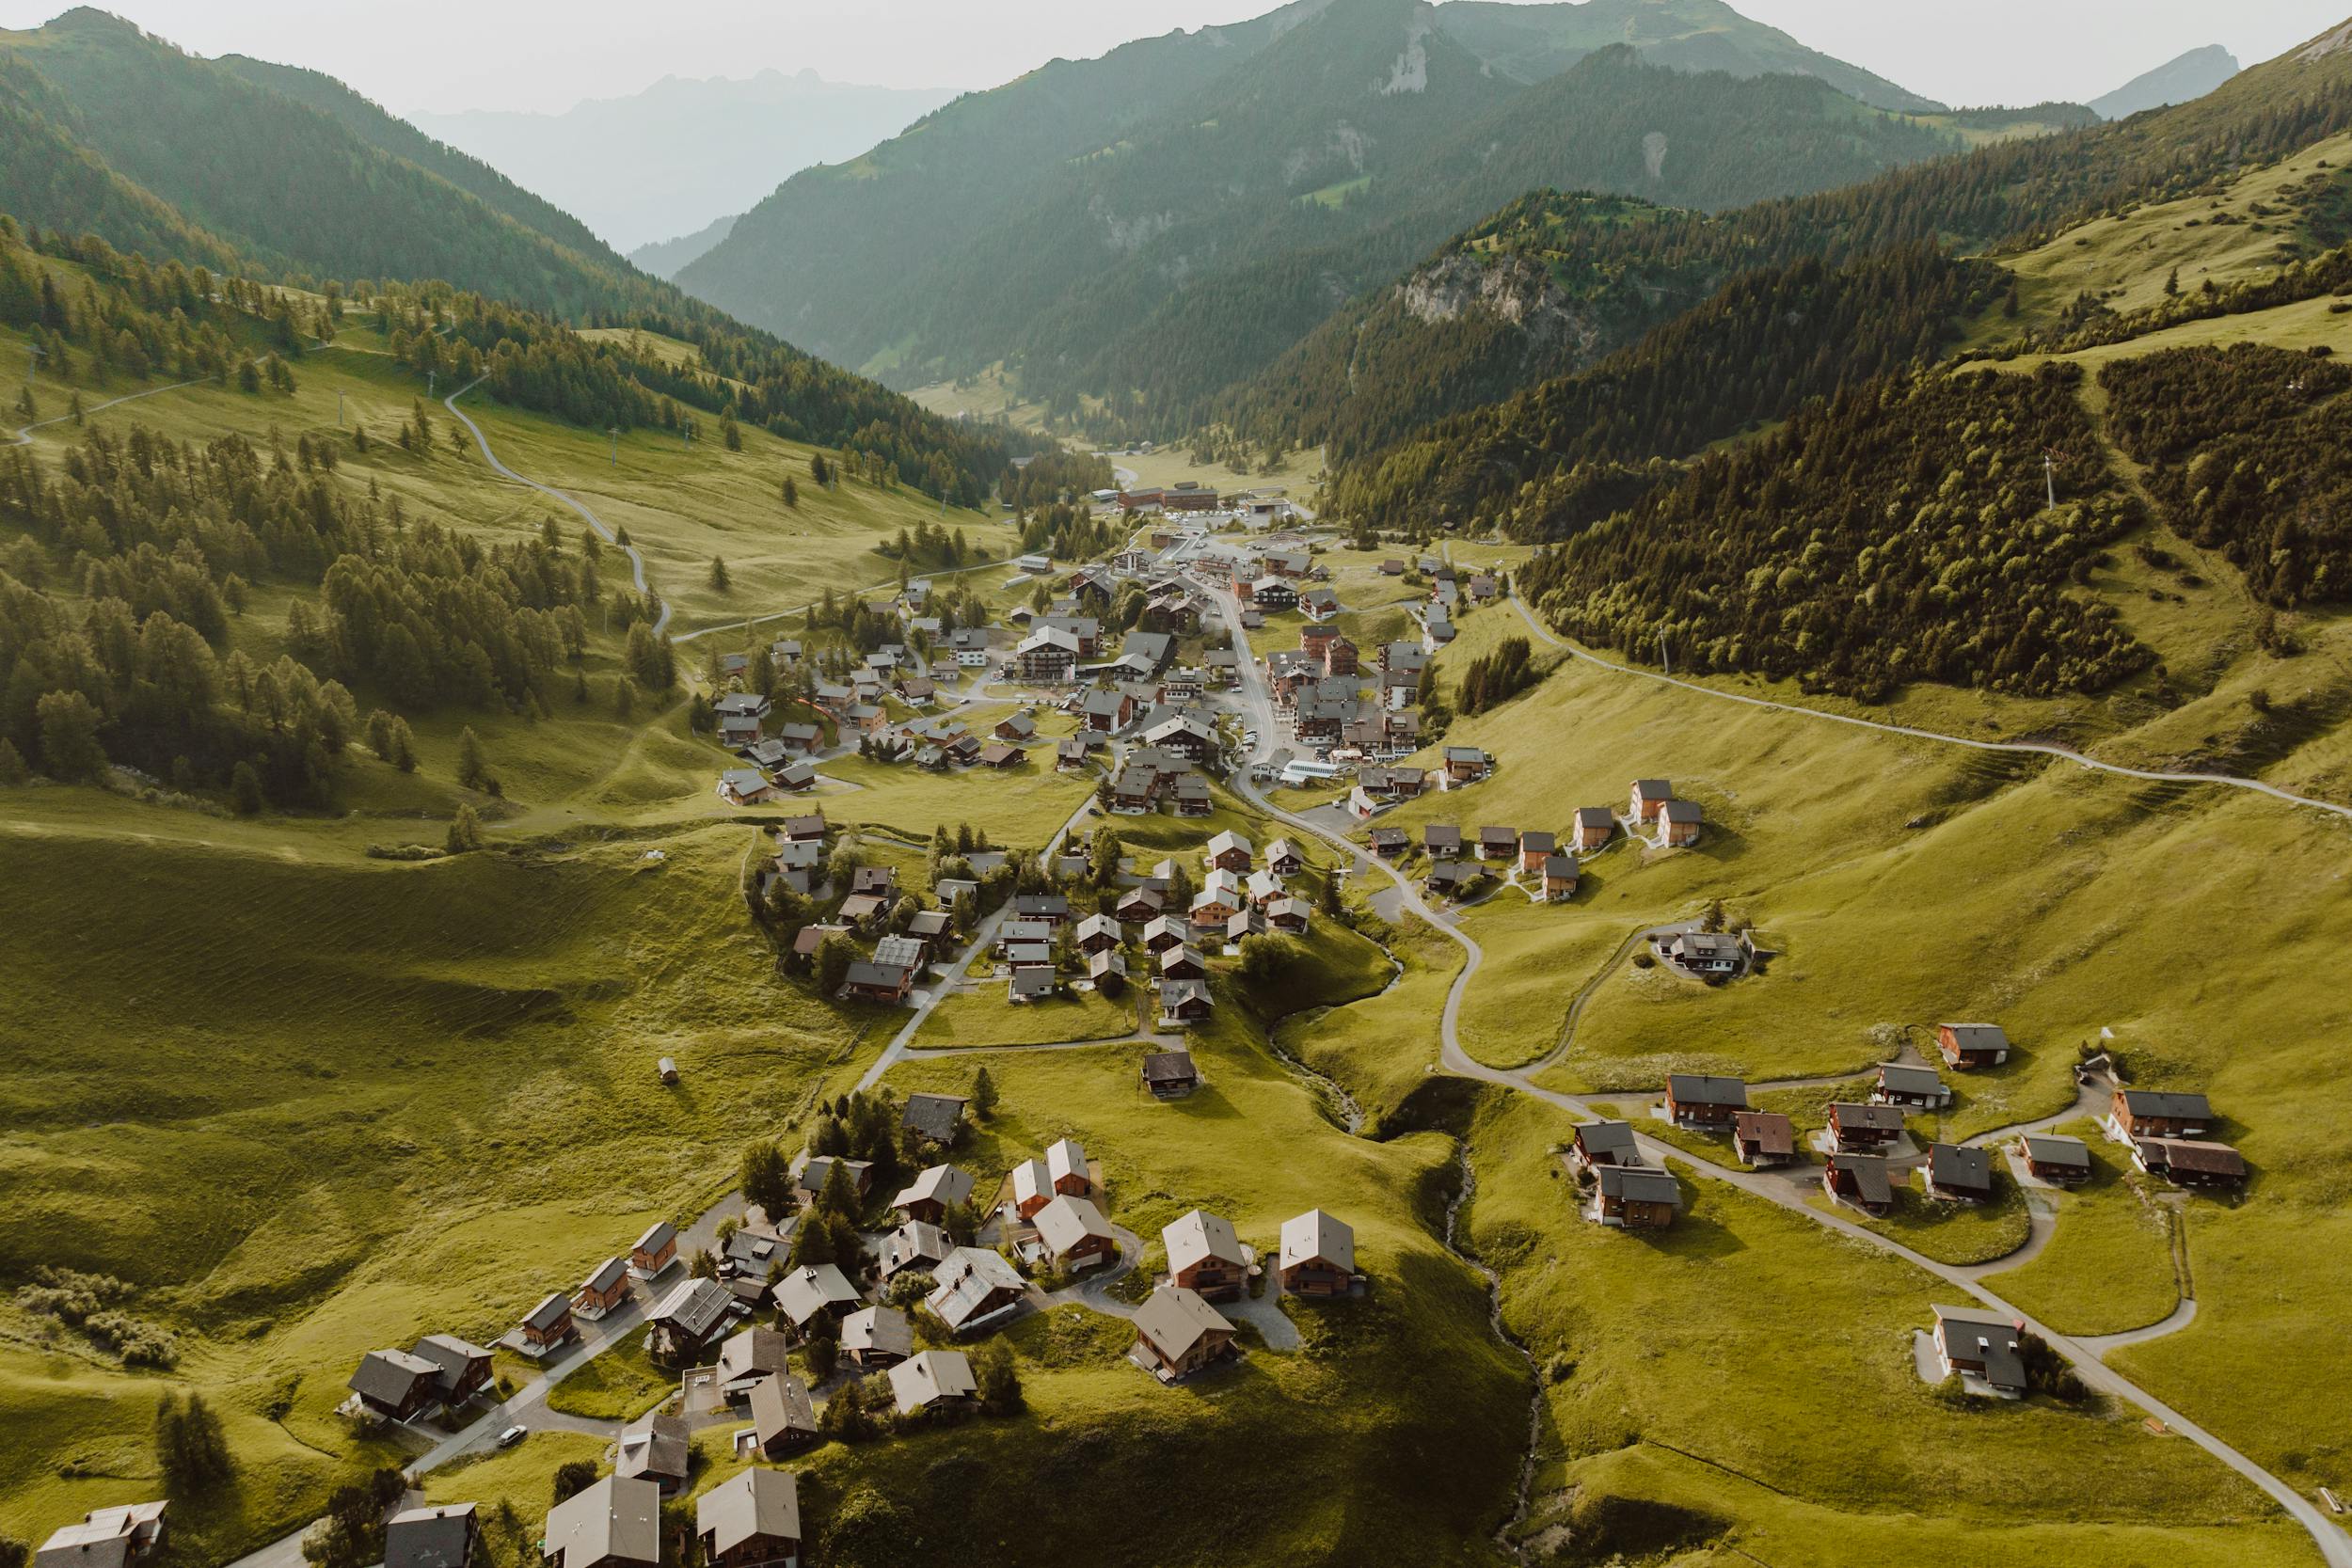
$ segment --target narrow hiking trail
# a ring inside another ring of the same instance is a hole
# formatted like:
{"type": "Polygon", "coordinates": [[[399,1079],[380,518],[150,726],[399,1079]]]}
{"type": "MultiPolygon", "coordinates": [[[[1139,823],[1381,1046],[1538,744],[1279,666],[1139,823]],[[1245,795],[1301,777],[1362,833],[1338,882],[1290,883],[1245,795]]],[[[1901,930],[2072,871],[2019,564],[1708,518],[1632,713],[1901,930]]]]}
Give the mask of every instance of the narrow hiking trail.
{"type": "Polygon", "coordinates": [[[654,594],[660,610],[651,630],[657,638],[665,631],[673,616],[671,604],[649,586],[644,559],[634,544],[621,544],[615,531],[606,525],[588,506],[563,491],[516,472],[497,456],[482,428],[457,406],[458,400],[478,387],[485,377],[479,377],[441,400],[448,412],[470,433],[488,466],[501,476],[556,500],[581,517],[601,539],[621,548],[631,563],[633,583],[640,594],[654,594]]]}
{"type": "MultiPolygon", "coordinates": [[[[1848,1239],[1896,1256],[1978,1303],[2021,1323],[2058,1352],[2091,1389],[2143,1410],[2259,1487],[2308,1533],[2329,1568],[2352,1568],[2352,1537],[2313,1502],[2231,1445],[2106,1366],[2098,1353],[2118,1343],[2155,1338],[2194,1319],[2193,1307],[2128,1338],[2109,1337],[2088,1342],[2057,1333],[1989,1290],[1971,1267],[1946,1264],[1834,1212],[1810,1207],[1798,1187],[1786,1180],[1713,1165],[1636,1130],[1636,1144],[1645,1159],[1662,1169],[1679,1165],[1699,1180],[1720,1183],[1775,1205],[1848,1239]]],[[[1232,780],[1236,790],[1261,811],[1334,847],[1357,869],[1374,868],[1391,881],[1401,906],[1462,947],[1466,958],[1448,993],[1440,1018],[1440,1067],[1451,1074],[1532,1096],[1585,1122],[1606,1119],[1583,1100],[1534,1084],[1527,1069],[1492,1069],[1470,1057],[1458,1041],[1461,1005],[1485,958],[1480,943],[1430,905],[1403,873],[1327,827],[1269,802],[1248,779],[1247,756],[1232,780]]],[[[1977,750],[2039,752],[2125,776],[2172,782],[2229,784],[2352,819],[2352,808],[2307,799],[2257,782],[2212,775],[2158,773],[2103,764],[2056,746],[1976,741],[1726,692],[1610,663],[1551,637],[1514,594],[1512,601],[1538,637],[1598,667],[1667,684],[1718,699],[1977,750]]],[[[1254,660],[1244,661],[1240,699],[1258,718],[1262,751],[1275,735],[1272,703],[1254,660]]],[[[1236,646],[1248,647],[1237,597],[1227,590],[1212,594],[1236,646]]]]}

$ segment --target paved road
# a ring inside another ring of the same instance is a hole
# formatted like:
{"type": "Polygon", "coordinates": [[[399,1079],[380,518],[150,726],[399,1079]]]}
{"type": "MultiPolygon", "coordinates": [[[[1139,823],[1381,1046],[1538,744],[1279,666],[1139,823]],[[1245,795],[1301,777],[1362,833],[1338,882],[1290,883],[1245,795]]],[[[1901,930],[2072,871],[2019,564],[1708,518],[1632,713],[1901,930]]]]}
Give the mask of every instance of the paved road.
{"type": "Polygon", "coordinates": [[[2142,781],[2220,785],[2262,794],[2291,804],[2306,806],[2352,821],[2352,807],[2304,796],[2261,781],[2221,773],[2146,769],[2103,761],[2056,743],[2019,741],[1989,741],[1897,724],[1721,689],[1604,659],[1555,636],[1539,623],[1524,601],[1514,593],[1510,601],[1533,632],[1543,641],[1597,668],[1670,686],[1715,699],[1839,723],[1895,736],[1984,752],[2042,755],[2072,762],[2090,769],[2142,781]]]}
{"type": "MultiPolygon", "coordinates": [[[[2090,1388],[2145,1410],[2260,1487],[2309,1532],[2329,1568],[2352,1568],[2352,1538],[2313,1502],[2221,1439],[2106,1366],[2093,1349],[2056,1332],[1992,1292],[1967,1269],[1946,1264],[1804,1200],[1809,1183],[1714,1165],[1637,1132],[1636,1142],[1645,1158],[1662,1168],[1678,1164],[1700,1180],[1719,1182],[1782,1207],[1847,1238],[1895,1255],[1981,1304],[2025,1324],[2068,1361],[2090,1388]]],[[[1448,1072],[1534,1097],[1585,1121],[1603,1119],[1580,1099],[1537,1085],[1525,1071],[1494,1069],[1473,1060],[1459,1045],[1457,1025],[1462,1000],[1485,958],[1477,942],[1432,909],[1404,875],[1334,832],[1266,801],[1248,781],[1246,766],[1234,778],[1236,787],[1264,812],[1330,844],[1359,866],[1374,866],[1395,884],[1404,906],[1464,948],[1465,962],[1449,992],[1440,1019],[1441,1064],[1448,1072]]],[[[2094,763],[2055,748],[1976,742],[1889,726],[1669,681],[1707,695],[1982,749],[2044,751],[2121,773],[2132,770],[2094,763]]],[[[1271,705],[1253,663],[1243,661],[1245,700],[1263,707],[1267,721],[1260,729],[1262,748],[1271,737],[1271,705]]],[[[1239,647],[1248,646],[1239,625],[1239,604],[1230,593],[1214,596],[1239,647]]],[[[2250,781],[2234,781],[2261,791],[2352,818],[2352,809],[2304,800],[2250,781]]],[[[2233,783],[2206,775],[2180,775],[2190,783],[2233,783]]],[[[1528,624],[1549,641],[1561,645],[1530,618],[1528,624]]],[[[1619,670],[1577,650],[1570,651],[1595,663],[1619,670]]],[[[1669,678],[1637,671],[1626,672],[1660,681],[1669,678]]]]}
{"type": "MultiPolygon", "coordinates": [[[[191,387],[207,384],[217,378],[204,377],[170,384],[119,397],[84,408],[85,417],[120,404],[191,387]]],[[[33,431],[67,422],[72,417],[71,413],[44,420],[15,429],[11,437],[11,445],[31,445],[33,431]]]]}
{"type": "MultiPolygon", "coordinates": [[[[479,378],[444,398],[444,407],[472,435],[487,465],[501,476],[547,496],[576,513],[608,544],[618,544],[617,535],[589,507],[563,491],[522,475],[508,467],[494,452],[481,428],[457,406],[457,400],[477,387],[483,378],[479,378]]],[[[650,592],[644,557],[633,544],[620,546],[631,563],[634,586],[641,595],[650,592]]],[[[673,614],[669,602],[657,596],[660,611],[651,630],[658,637],[667,628],[673,614]]]]}
{"type": "MultiPolygon", "coordinates": [[[[984,920],[974,940],[955,964],[952,974],[919,999],[904,1025],[855,1085],[860,1093],[873,1087],[894,1064],[910,1056],[910,1042],[923,1022],[943,999],[956,990],[968,968],[987,949],[1012,906],[1009,901],[984,920]]],[[[1056,849],[1095,809],[1094,798],[1090,795],[1042,847],[1049,860],[1056,849]]]]}

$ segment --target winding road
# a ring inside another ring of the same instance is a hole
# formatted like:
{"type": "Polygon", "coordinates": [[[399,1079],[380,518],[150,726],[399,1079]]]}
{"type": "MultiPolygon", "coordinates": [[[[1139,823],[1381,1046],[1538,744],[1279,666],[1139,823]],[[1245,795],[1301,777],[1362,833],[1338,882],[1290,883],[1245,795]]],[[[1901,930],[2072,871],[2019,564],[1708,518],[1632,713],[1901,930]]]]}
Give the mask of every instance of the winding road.
{"type": "MultiPolygon", "coordinates": [[[[471,434],[487,465],[499,475],[555,500],[580,515],[601,539],[621,547],[631,563],[634,586],[641,595],[654,592],[649,585],[644,557],[634,545],[620,545],[616,532],[606,525],[589,507],[566,493],[514,471],[496,455],[483,431],[457,404],[457,400],[475,388],[485,377],[478,377],[442,400],[446,410],[471,434]]],[[[656,595],[660,610],[651,630],[657,638],[666,630],[672,617],[672,608],[666,599],[656,595]]]]}
{"type": "MultiPolygon", "coordinates": [[[[2104,1364],[2099,1351],[2155,1336],[2165,1325],[2085,1342],[2058,1334],[1987,1289],[1969,1268],[1946,1264],[1835,1213],[1810,1207],[1802,1185],[1781,1178],[1717,1166],[1638,1132],[1634,1140],[1645,1158],[1663,1169],[1678,1163],[1701,1180],[1717,1182],[1788,1210],[1851,1240],[1891,1254],[2038,1335],[2071,1364],[2089,1387],[2141,1409],[2211,1454],[2269,1495],[2311,1537],[2328,1568],[2352,1568],[2352,1538],[2313,1502],[2232,1446],[2104,1364]]],[[[1440,1020],[1441,1065],[1450,1073],[1534,1097],[1586,1122],[1604,1119],[1581,1100],[1534,1084],[1525,1069],[1493,1069],[1471,1058],[1458,1042],[1458,1020],[1463,1000],[1486,956],[1475,940],[1432,909],[1405,875],[1339,833],[1266,800],[1248,780],[1247,756],[1232,777],[1235,787],[1264,813],[1332,846],[1359,868],[1375,867],[1392,882],[1404,906],[1462,947],[1466,958],[1448,993],[1440,1020]]],[[[2102,763],[2053,745],[1976,741],[1730,693],[1601,660],[1551,637],[1514,595],[1513,602],[1538,637],[1604,669],[1669,684],[1715,698],[1847,723],[1893,735],[1983,750],[2040,752],[2128,777],[2171,782],[2232,784],[2352,819],[2352,809],[2301,797],[2258,782],[2216,775],[2154,772],[2102,763]]],[[[1243,659],[1242,701],[1256,713],[1262,750],[1275,734],[1272,705],[1254,660],[1243,659]]],[[[1236,647],[1248,648],[1237,598],[1228,590],[1212,593],[1236,647]]],[[[2183,1324],[2194,1316],[2193,1309],[2173,1315],[2183,1324]]]]}

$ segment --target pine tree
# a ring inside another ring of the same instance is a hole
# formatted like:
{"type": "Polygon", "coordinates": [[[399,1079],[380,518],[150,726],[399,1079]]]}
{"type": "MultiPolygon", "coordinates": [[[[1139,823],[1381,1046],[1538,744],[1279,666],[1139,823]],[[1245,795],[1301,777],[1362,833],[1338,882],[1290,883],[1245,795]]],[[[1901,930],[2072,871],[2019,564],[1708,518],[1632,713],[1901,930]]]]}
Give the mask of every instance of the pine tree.
{"type": "Polygon", "coordinates": [[[457,782],[464,787],[489,790],[494,783],[485,763],[483,746],[470,725],[462,730],[456,773],[457,782]]]}
{"type": "MultiPolygon", "coordinates": [[[[799,506],[799,494],[796,481],[791,475],[787,475],[782,482],[782,498],[786,508],[797,510],[799,506]]],[[[25,401],[29,404],[29,392],[25,401]]]]}
{"type": "Polygon", "coordinates": [[[401,773],[414,773],[418,765],[411,732],[405,719],[394,717],[391,722],[389,760],[401,773]]]}
{"type": "Polygon", "coordinates": [[[259,814],[264,805],[264,795],[260,774],[249,760],[239,760],[232,768],[230,789],[232,808],[240,815],[250,816],[259,814]]]}
{"type": "Polygon", "coordinates": [[[974,1115],[981,1120],[989,1119],[998,1101],[998,1092],[985,1066],[977,1069],[972,1085],[970,1102],[974,1115]]]}
{"type": "Polygon", "coordinates": [[[712,591],[723,594],[728,592],[730,587],[730,578],[728,570],[723,559],[714,556],[709,564],[708,582],[712,591]]]}

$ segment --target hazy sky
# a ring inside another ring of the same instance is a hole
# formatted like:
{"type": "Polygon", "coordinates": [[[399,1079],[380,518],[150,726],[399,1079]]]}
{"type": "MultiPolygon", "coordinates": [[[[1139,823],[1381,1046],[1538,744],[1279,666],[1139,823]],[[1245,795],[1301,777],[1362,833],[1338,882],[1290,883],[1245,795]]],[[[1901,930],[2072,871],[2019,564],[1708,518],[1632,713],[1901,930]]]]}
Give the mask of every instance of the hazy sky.
{"type": "MultiPolygon", "coordinates": [[[[761,69],[811,69],[836,80],[915,87],[992,87],[1056,55],[1091,56],[1129,39],[1249,16],[1272,8],[1276,0],[111,0],[98,3],[199,54],[242,53],[327,71],[399,112],[500,107],[558,111],[581,98],[627,95],[663,76],[746,76],[761,69]]],[[[2093,97],[2187,49],[2218,41],[2250,65],[2345,19],[2351,0],[1734,0],[1738,9],[1924,94],[1961,104],[2093,97]]],[[[0,26],[33,26],[64,8],[62,0],[0,0],[0,26]]]]}

